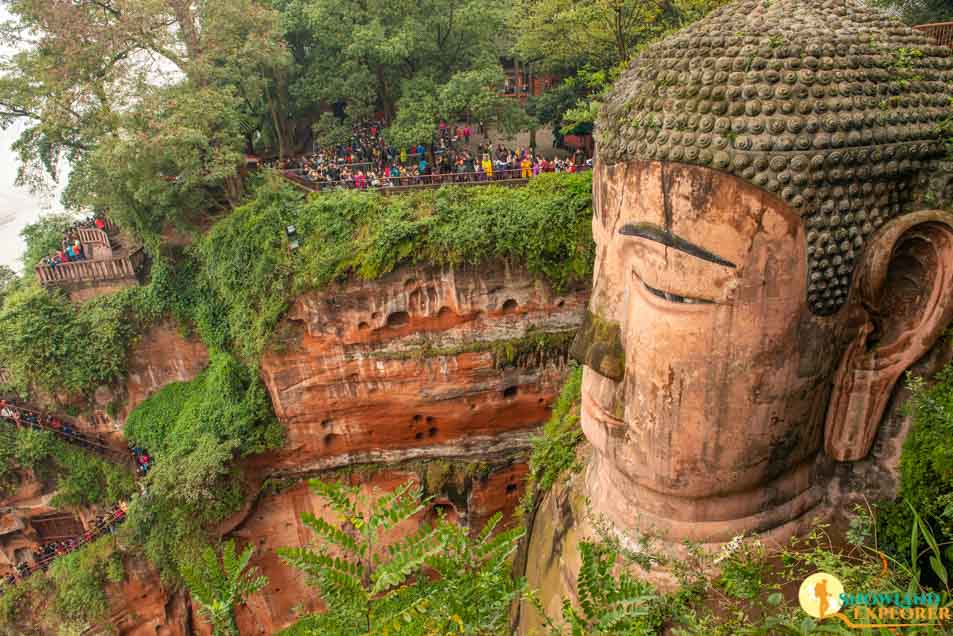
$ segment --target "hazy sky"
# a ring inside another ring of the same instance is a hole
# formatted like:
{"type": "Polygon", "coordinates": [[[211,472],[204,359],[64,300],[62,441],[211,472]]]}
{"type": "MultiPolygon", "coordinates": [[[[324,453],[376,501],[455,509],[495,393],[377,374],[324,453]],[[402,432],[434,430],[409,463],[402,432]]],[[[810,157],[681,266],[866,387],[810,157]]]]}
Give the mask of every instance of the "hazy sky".
{"type": "Polygon", "coordinates": [[[32,195],[27,189],[14,187],[17,168],[16,158],[10,147],[18,135],[18,131],[12,128],[0,132],[0,263],[19,269],[21,255],[24,247],[19,237],[20,230],[26,225],[36,220],[42,213],[61,210],[57,196],[39,197],[32,195]]]}
{"type": "MultiPolygon", "coordinates": [[[[10,147],[18,136],[21,128],[15,127],[0,131],[0,263],[19,269],[21,255],[24,247],[19,237],[20,230],[26,225],[34,221],[46,212],[61,210],[57,194],[45,197],[33,196],[28,190],[14,186],[17,168],[16,158],[10,147]]],[[[9,14],[0,4],[0,20],[8,20],[9,14]]],[[[9,54],[10,49],[0,47],[0,54],[9,54]]]]}

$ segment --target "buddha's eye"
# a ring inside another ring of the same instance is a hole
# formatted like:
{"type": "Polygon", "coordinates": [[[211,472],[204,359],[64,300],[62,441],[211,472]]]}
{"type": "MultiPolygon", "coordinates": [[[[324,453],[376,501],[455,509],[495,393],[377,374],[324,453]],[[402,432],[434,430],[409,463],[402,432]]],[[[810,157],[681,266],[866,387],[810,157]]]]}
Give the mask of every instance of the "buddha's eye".
{"type": "Polygon", "coordinates": [[[642,283],[648,291],[657,297],[668,302],[684,304],[716,304],[710,300],[694,298],[680,295],[660,290],[653,287],[642,281],[642,283]]]}

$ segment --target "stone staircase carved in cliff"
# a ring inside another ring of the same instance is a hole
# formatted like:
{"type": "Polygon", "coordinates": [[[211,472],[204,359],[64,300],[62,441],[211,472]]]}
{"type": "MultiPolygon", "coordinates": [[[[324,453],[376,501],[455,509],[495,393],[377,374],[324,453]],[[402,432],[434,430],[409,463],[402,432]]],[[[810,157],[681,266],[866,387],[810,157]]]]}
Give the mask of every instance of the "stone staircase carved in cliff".
{"type": "Polygon", "coordinates": [[[0,421],[14,427],[48,431],[66,442],[94,452],[111,461],[123,464],[130,464],[131,460],[128,454],[110,446],[99,437],[80,432],[76,427],[73,418],[61,415],[52,415],[32,407],[12,404],[0,399],[0,421]],[[50,422],[55,419],[62,423],[60,427],[51,426],[50,422]]]}

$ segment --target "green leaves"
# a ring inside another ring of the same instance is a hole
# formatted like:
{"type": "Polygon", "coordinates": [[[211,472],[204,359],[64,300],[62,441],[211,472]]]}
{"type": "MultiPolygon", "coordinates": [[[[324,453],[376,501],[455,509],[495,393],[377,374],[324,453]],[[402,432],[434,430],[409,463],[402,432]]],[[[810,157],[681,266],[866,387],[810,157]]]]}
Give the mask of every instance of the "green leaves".
{"type": "MultiPolygon", "coordinates": [[[[624,572],[617,576],[612,573],[618,557],[603,544],[584,542],[579,544],[582,563],[577,577],[578,606],[565,598],[562,607],[562,619],[572,636],[648,635],[658,633],[657,617],[653,617],[652,605],[660,599],[649,584],[632,578],[624,572]]],[[[553,634],[564,634],[564,630],[556,627],[553,634]]]]}
{"type": "Polygon", "coordinates": [[[319,589],[328,612],[306,618],[284,633],[330,636],[361,634],[398,634],[405,636],[460,633],[481,636],[502,633],[507,624],[509,604],[522,592],[522,585],[510,576],[510,558],[523,531],[518,529],[494,533],[502,518],[496,514],[474,540],[470,539],[467,529],[440,519],[435,526],[417,521],[425,503],[419,486],[411,480],[384,494],[338,483],[311,481],[312,489],[327,500],[338,521],[334,522],[305,514],[304,523],[315,530],[319,543],[317,548],[280,548],[279,556],[308,575],[308,581],[319,589]]]}
{"type": "Polygon", "coordinates": [[[182,575],[193,596],[201,605],[200,611],[214,628],[215,636],[230,636],[239,634],[233,616],[234,608],[248,597],[264,588],[269,580],[265,577],[257,574],[257,568],[248,569],[254,549],[250,544],[238,555],[234,540],[227,540],[221,546],[221,554],[220,558],[211,547],[206,547],[196,561],[183,562],[182,575]]]}
{"type": "Polygon", "coordinates": [[[537,177],[526,187],[513,189],[491,187],[471,188],[450,186],[437,191],[390,198],[360,192],[340,192],[317,195],[304,202],[302,195],[274,178],[259,186],[255,198],[215,225],[195,247],[196,269],[195,287],[201,291],[192,313],[211,317],[203,334],[214,329],[220,346],[231,346],[243,359],[254,360],[268,345],[276,326],[295,295],[353,275],[375,280],[405,263],[426,262],[441,265],[477,264],[504,259],[525,265],[532,274],[547,279],[559,287],[591,277],[594,248],[591,236],[591,175],[550,174],[537,177]],[[302,247],[294,254],[288,249],[284,228],[295,224],[302,247]]]}

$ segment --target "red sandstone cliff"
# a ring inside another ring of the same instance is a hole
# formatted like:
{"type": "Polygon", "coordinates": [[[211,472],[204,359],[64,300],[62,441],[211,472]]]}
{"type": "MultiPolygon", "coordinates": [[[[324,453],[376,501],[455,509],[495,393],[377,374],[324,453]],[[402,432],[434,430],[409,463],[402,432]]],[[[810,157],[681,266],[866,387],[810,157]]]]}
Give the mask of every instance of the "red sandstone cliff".
{"type": "Polygon", "coordinates": [[[277,414],[288,429],[288,444],[270,466],[274,471],[298,473],[366,461],[391,461],[424,457],[468,457],[526,447],[527,434],[544,421],[563,377],[563,364],[542,360],[509,367],[494,358],[493,343],[522,338],[533,330],[562,334],[576,330],[588,298],[588,288],[560,294],[521,271],[500,266],[481,270],[467,269],[403,268],[378,281],[349,283],[298,298],[279,333],[283,333],[282,350],[266,354],[261,368],[277,414]]]}
{"type": "MultiPolygon", "coordinates": [[[[286,428],[288,443],[280,451],[253,459],[248,466],[261,482],[269,476],[284,478],[285,488],[259,497],[233,525],[231,536],[256,546],[255,562],[271,580],[269,586],[238,612],[242,634],[269,634],[294,621],[296,605],[305,612],[319,607],[317,596],[296,572],[278,559],[274,548],[306,545],[313,539],[300,520],[301,512],[323,513],[322,503],[308,490],[304,477],[328,477],[328,469],[373,463],[349,478],[368,488],[391,488],[411,478],[422,480],[436,507],[477,529],[498,510],[509,517],[523,492],[529,436],[547,417],[565,374],[563,347],[580,322],[588,300],[588,286],[559,293],[520,270],[501,265],[479,269],[402,268],[376,282],[351,281],[299,297],[276,332],[275,347],[263,357],[262,374],[279,418],[286,428]],[[527,346],[527,334],[542,345],[527,346]],[[436,479],[435,475],[450,470],[450,477],[436,479]]],[[[199,341],[185,337],[168,323],[144,333],[131,354],[128,377],[123,392],[101,389],[86,425],[101,432],[117,432],[128,413],[150,395],[170,382],[191,380],[207,365],[208,353],[199,341]]],[[[112,622],[121,634],[163,633],[172,636],[207,631],[183,595],[165,591],[145,565],[127,563],[128,584],[110,589],[112,622]]]]}

